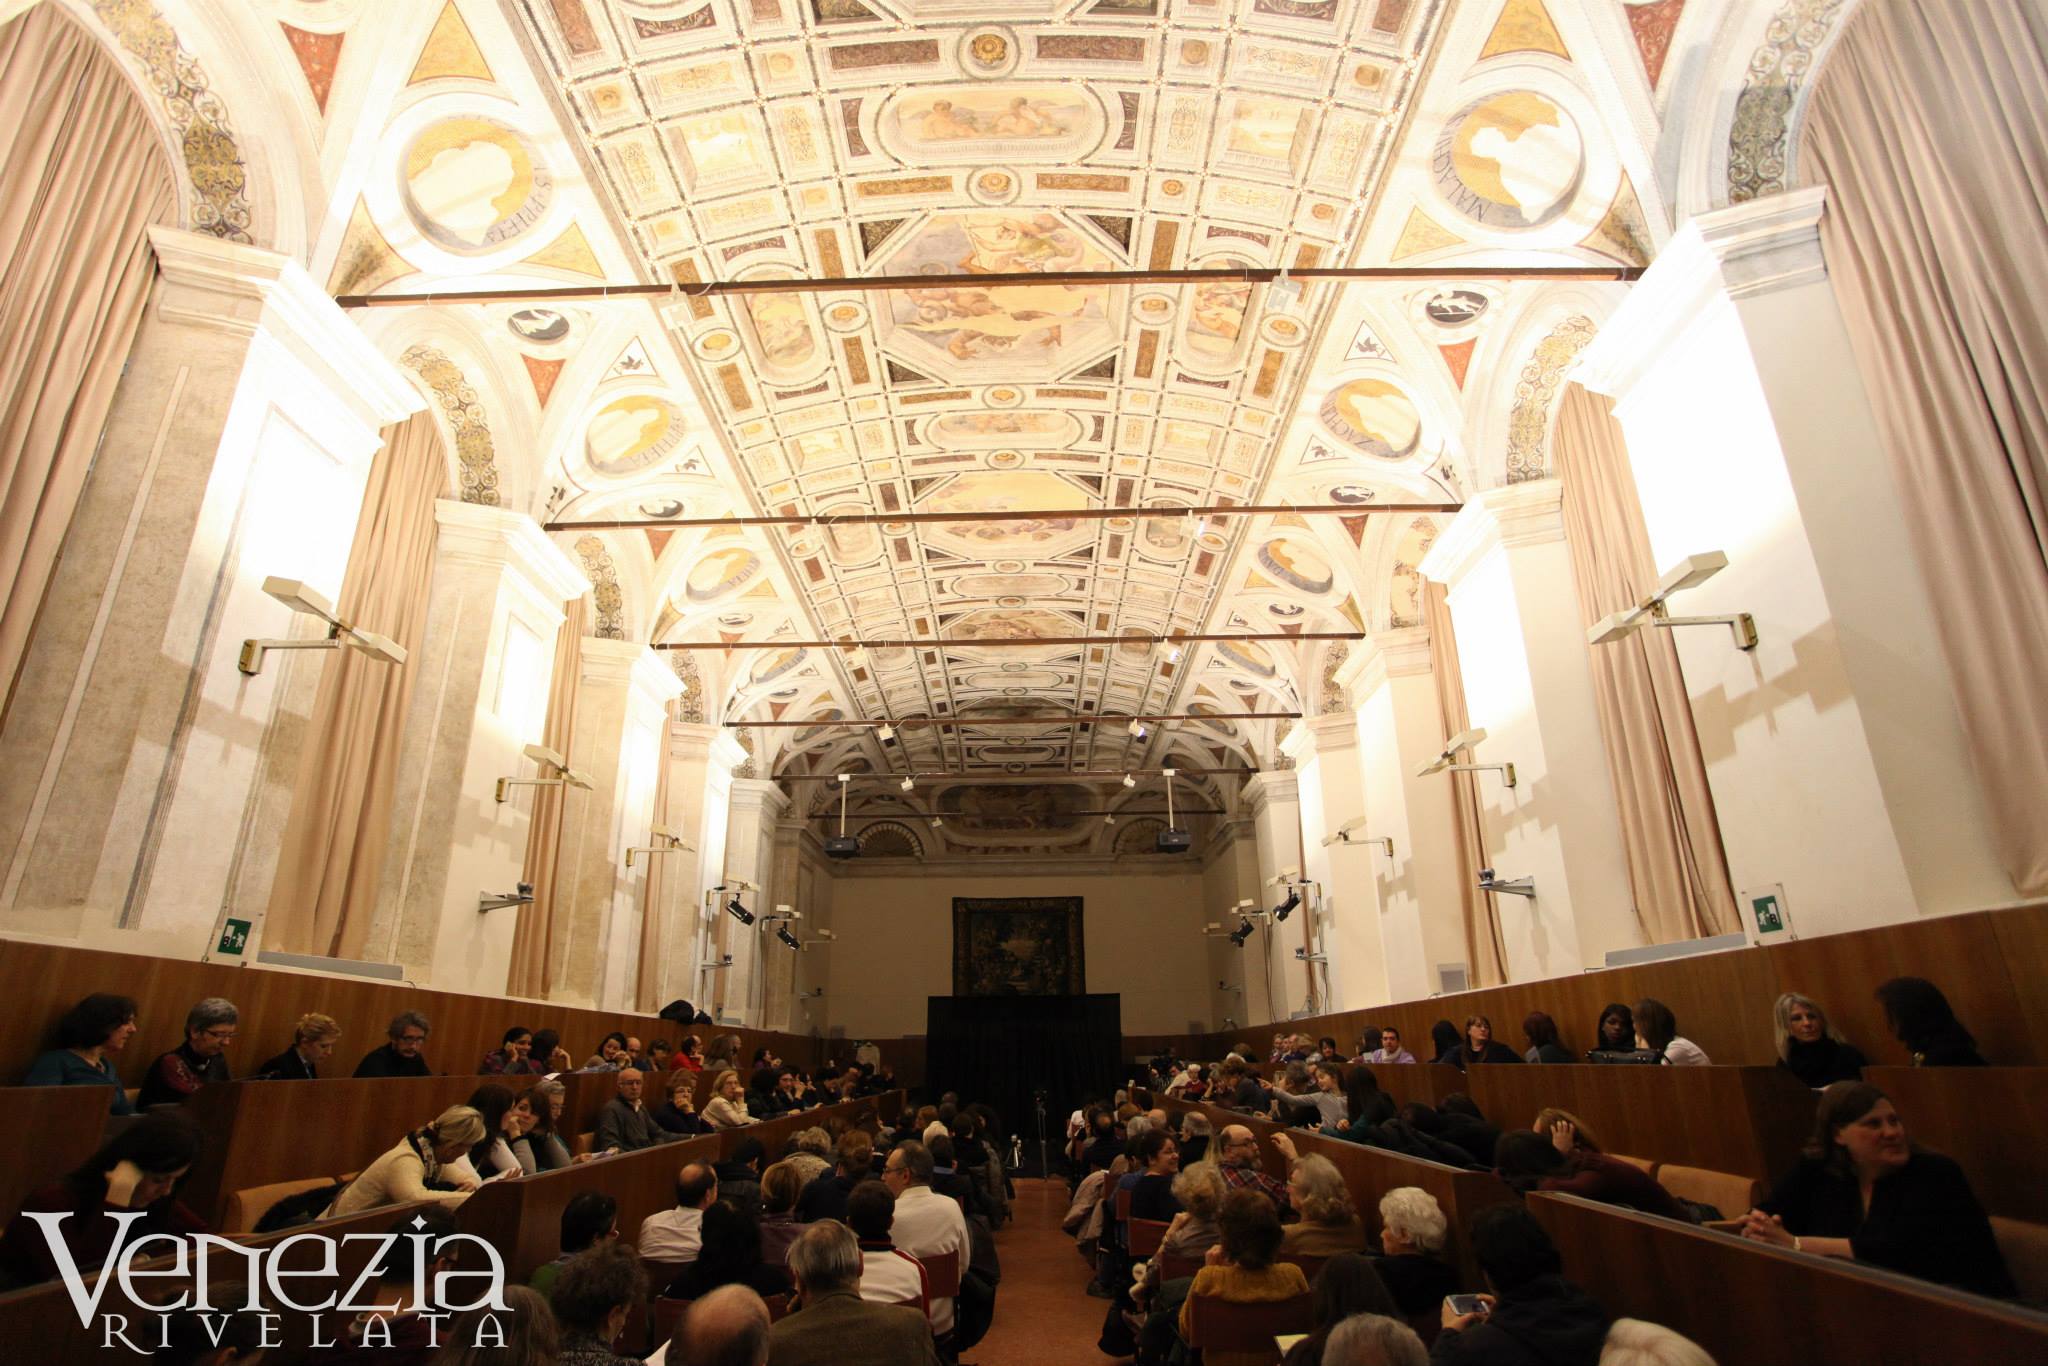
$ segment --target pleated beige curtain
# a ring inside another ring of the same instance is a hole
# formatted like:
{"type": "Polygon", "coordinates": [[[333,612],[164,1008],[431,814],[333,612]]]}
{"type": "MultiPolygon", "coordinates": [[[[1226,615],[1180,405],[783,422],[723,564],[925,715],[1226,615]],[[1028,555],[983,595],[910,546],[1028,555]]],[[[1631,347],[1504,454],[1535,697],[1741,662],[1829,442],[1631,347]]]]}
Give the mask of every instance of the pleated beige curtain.
{"type": "Polygon", "coordinates": [[[1801,141],[1802,179],[1829,185],[1829,205],[1821,226],[1823,250],[1935,607],[1963,723],[2006,869],[2021,894],[2048,893],[2048,294],[2048,14],[2038,0],[1865,0],[1816,81],[1801,141]]]}
{"type": "MultiPolygon", "coordinates": [[[[1633,901],[1651,943],[1667,943],[1738,931],[1741,926],[1713,799],[1674,640],[1666,630],[1641,630],[1621,641],[1590,648],[1588,665],[1616,799],[1633,901]]],[[[1589,627],[1611,613],[1635,606],[1654,586],[1657,575],[1622,429],[1613,416],[1611,400],[1570,383],[1561,398],[1552,455],[1562,486],[1561,510],[1584,622],[1589,627]]]]}
{"type": "MultiPolygon", "coordinates": [[[[1476,774],[1455,772],[1447,774],[1453,813],[1462,928],[1466,939],[1471,986],[1499,985],[1506,981],[1506,954],[1494,898],[1477,888],[1479,870],[1486,865],[1476,774]]],[[[1445,585],[1425,579],[1422,597],[1425,624],[1429,630],[1432,667],[1446,740],[1470,728],[1454,628],[1445,585]]]]}
{"type": "Polygon", "coordinates": [[[428,614],[438,527],[434,507],[447,482],[445,445],[432,413],[421,411],[385,431],[385,442],[373,460],[337,606],[342,619],[389,636],[408,652],[408,664],[390,667],[348,648],[325,655],[265,923],[265,942],[282,951],[360,959],[379,897],[388,845],[402,736],[417,670],[411,662],[422,642],[428,614]]]}
{"type": "MultiPolygon", "coordinates": [[[[561,785],[536,787],[522,879],[533,887],[533,901],[518,908],[507,990],[512,995],[545,998],[552,989],[555,899],[559,881],[562,824],[567,788],[561,785]]],[[[542,744],[574,763],[573,741],[581,673],[581,643],[587,631],[590,599],[586,596],[568,604],[558,636],[542,744]]]]}
{"type": "MultiPolygon", "coordinates": [[[[636,986],[637,1008],[643,1011],[657,1011],[662,1003],[657,1000],[661,961],[665,940],[665,910],[673,880],[667,872],[674,855],[649,857],[647,876],[643,890],[641,931],[636,986]]],[[[675,702],[671,702],[664,713],[657,759],[657,778],[653,806],[653,823],[667,825],[670,779],[668,726],[674,715],[675,702]]]]}
{"type": "Polygon", "coordinates": [[[112,60],[53,4],[43,4],[0,28],[0,583],[0,713],[11,696],[40,605],[95,456],[124,364],[143,318],[156,269],[145,230],[151,223],[175,223],[176,184],[149,119],[112,60]]]}

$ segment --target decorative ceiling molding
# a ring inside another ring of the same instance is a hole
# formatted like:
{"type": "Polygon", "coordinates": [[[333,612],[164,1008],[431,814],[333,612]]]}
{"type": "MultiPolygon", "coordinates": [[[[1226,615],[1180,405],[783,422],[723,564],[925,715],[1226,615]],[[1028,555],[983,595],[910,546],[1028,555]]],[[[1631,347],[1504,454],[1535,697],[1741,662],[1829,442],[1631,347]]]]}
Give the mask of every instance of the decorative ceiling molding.
{"type": "Polygon", "coordinates": [[[460,501],[493,507],[501,506],[495,450],[486,412],[477,392],[448,354],[424,342],[409,347],[400,357],[401,363],[418,373],[434,394],[453,435],[453,445],[457,455],[460,501]]]}
{"type": "Polygon", "coordinates": [[[623,594],[615,561],[602,538],[591,534],[578,540],[574,545],[592,585],[592,599],[595,612],[595,638],[624,641],[623,594]]]}
{"type": "Polygon", "coordinates": [[[1787,188],[1792,114],[1801,88],[1837,20],[1854,0],[1789,0],[1771,20],[1762,43],[1751,58],[1745,86],[1737,102],[1728,142],[1728,203],[1735,204],[1782,192],[1787,188]]]}
{"type": "Polygon", "coordinates": [[[1549,470],[1548,443],[1550,410],[1565,372],[1597,331],[1596,324],[1583,314],[1566,318],[1540,343],[1518,379],[1510,420],[1505,482],[1512,484],[1546,478],[1549,470]]]}

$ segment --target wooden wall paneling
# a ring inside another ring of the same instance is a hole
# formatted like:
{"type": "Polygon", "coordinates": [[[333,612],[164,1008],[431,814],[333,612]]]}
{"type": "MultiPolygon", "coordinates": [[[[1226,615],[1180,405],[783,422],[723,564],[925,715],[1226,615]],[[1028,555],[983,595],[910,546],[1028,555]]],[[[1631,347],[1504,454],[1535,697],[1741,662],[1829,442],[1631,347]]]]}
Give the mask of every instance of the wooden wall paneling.
{"type": "Polygon", "coordinates": [[[78,1167],[99,1148],[109,1119],[110,1089],[98,1086],[10,1088],[0,1094],[0,1151],[10,1155],[0,1166],[0,1220],[12,1219],[26,1196],[78,1167]]]}
{"type": "Polygon", "coordinates": [[[2042,1147],[2042,1134],[2048,1134],[2048,1069],[2011,1067],[1961,1068],[1874,1067],[1866,1069],[1865,1080],[1887,1092],[1898,1110],[1913,1141],[1948,1156],[1961,1165],[1980,1203],[1991,1213],[2048,1224],[2048,1154],[2042,1147]]]}
{"type": "Polygon", "coordinates": [[[1567,1278],[1594,1291],[1611,1314],[1659,1322],[1696,1341],[1718,1361],[1754,1366],[1805,1366],[1853,1359],[1887,1363],[1955,1362],[2036,1362],[2048,1360],[2048,1317],[1863,1266],[1770,1248],[1727,1235],[1565,1196],[1538,1194],[1527,1203],[1560,1248],[1567,1278]]]}
{"type": "MultiPolygon", "coordinates": [[[[2048,988],[2048,939],[2048,907],[1991,916],[1998,947],[1998,961],[2004,964],[2014,987],[2022,1015],[2021,1038],[2014,1045],[2030,1045],[2035,1065],[2048,1064],[2048,988]]],[[[2005,1045],[1992,1040],[1994,1061],[2004,1062],[2005,1045]]],[[[1980,1035],[1980,1046],[1988,1042],[1980,1035]]]]}
{"type": "Polygon", "coordinates": [[[1413,1064],[1377,1064],[1368,1066],[1380,1089],[1392,1099],[1397,1107],[1411,1103],[1437,1106],[1445,1095],[1466,1089],[1464,1075],[1453,1068],[1431,1063],[1413,1064]]]}

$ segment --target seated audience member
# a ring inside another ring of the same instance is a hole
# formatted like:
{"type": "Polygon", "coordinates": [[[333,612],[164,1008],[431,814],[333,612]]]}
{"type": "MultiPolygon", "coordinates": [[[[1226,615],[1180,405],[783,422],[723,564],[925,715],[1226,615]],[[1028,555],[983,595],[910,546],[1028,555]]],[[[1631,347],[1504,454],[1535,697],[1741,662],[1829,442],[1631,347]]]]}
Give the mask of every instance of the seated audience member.
{"type": "Polygon", "coordinates": [[[699,1254],[686,1264],[663,1292],[668,1298],[697,1299],[722,1285],[744,1285],[762,1296],[785,1293],[791,1288],[787,1269],[763,1263],[760,1231],[754,1220],[730,1200],[719,1199],[703,1211],[699,1254]]]}
{"type": "Polygon", "coordinates": [[[646,1055],[648,1070],[656,1073],[665,1075],[674,1068],[673,1050],[667,1040],[657,1038],[648,1045],[646,1055]]]}
{"type": "Polygon", "coordinates": [[[1179,1261],[1198,1260],[1221,1241],[1219,1218],[1222,1201],[1229,1192],[1214,1161],[1184,1167],[1174,1179],[1170,1193],[1182,1209],[1170,1221],[1159,1248],[1150,1261],[1139,1297],[1150,1297],[1160,1290],[1162,1282],[1162,1263],[1169,1258],[1179,1261]]]}
{"type": "Polygon", "coordinates": [[[1458,1315],[1448,1304],[1442,1308],[1442,1329],[1431,1350],[1431,1366],[1597,1366],[1610,1319],[1597,1301],[1563,1278],[1561,1258],[1543,1227],[1524,1207],[1511,1204],[1484,1208],[1472,1219],[1469,1241],[1491,1292],[1482,1296],[1486,1312],[1458,1315]]]}
{"type": "Polygon", "coordinates": [[[1653,998],[1645,998],[1635,1003],[1634,1012],[1638,1048],[1657,1052],[1665,1065],[1710,1065],[1710,1060],[1706,1052],[1693,1042],[1679,1035],[1677,1022],[1669,1007],[1653,998]]]}
{"type": "Polygon", "coordinates": [[[1559,1120],[1549,1136],[1526,1130],[1511,1130],[1500,1137],[1496,1151],[1496,1171],[1511,1188],[1523,1193],[1535,1190],[1560,1192],[1690,1223],[1686,1210],[1653,1178],[1637,1166],[1598,1152],[1574,1146],[1572,1125],[1559,1120]]]}
{"type": "Polygon", "coordinates": [[[809,1226],[790,1252],[790,1267],[795,1284],[798,1307],[770,1327],[768,1366],[940,1366],[927,1316],[905,1306],[866,1303],[862,1296],[863,1258],[854,1233],[842,1223],[827,1220],[809,1226]]]}
{"type": "Polygon", "coordinates": [[[722,1070],[738,1070],[744,1042],[738,1034],[727,1034],[715,1037],[710,1053],[704,1060],[704,1070],[715,1073],[722,1070]]]}
{"type": "Polygon", "coordinates": [[[1320,1129],[1334,1124],[1340,1125],[1349,1123],[1349,1104],[1345,1089],[1350,1069],[1338,1061],[1314,1064],[1315,1091],[1309,1098],[1317,1108],[1316,1127],[1320,1129]]]}
{"type": "Polygon", "coordinates": [[[616,1094],[600,1111],[595,1130],[594,1147],[599,1152],[629,1152],[642,1150],[671,1140],[675,1137],[657,1124],[642,1099],[643,1074],[636,1068],[624,1068],[617,1072],[616,1094]]]}
{"type": "Polygon", "coordinates": [[[254,1366],[274,1339],[276,1321],[267,1317],[260,1289],[253,1308],[249,1296],[253,1288],[247,1284],[213,1280],[208,1287],[211,1308],[201,1309],[186,1296],[182,1307],[171,1309],[164,1317],[160,1340],[153,1338],[147,1360],[151,1366],[254,1366]]]}
{"type": "Polygon", "coordinates": [[[808,1183],[799,1199],[797,1210],[799,1222],[809,1223],[830,1219],[845,1219],[847,1197],[856,1184],[872,1174],[872,1144],[868,1134],[859,1130],[849,1130],[839,1140],[836,1168],[808,1183]]]}
{"type": "Polygon", "coordinates": [[[734,1204],[751,1218],[757,1218],[761,1205],[759,1181],[766,1156],[765,1150],[759,1141],[749,1136],[741,1139],[726,1156],[713,1164],[720,1183],[720,1198],[734,1204]]]}
{"type": "Polygon", "coordinates": [[[418,1077],[433,1075],[422,1051],[431,1029],[428,1018],[419,1012],[407,1010],[395,1016],[387,1027],[387,1043],[365,1054],[352,1075],[358,1078],[418,1077]]]}
{"type": "Polygon", "coordinates": [[[451,1207],[464,1202],[477,1186],[474,1176],[461,1177],[459,1189],[446,1189],[446,1184],[455,1178],[453,1173],[444,1175],[444,1169],[465,1156],[487,1133],[482,1115],[467,1105],[447,1108],[431,1123],[407,1134],[343,1189],[322,1217],[335,1217],[393,1204],[432,1200],[451,1207]]]}
{"type": "Polygon", "coordinates": [[[764,1264],[778,1268],[786,1268],[788,1251],[804,1228],[796,1218],[795,1207],[804,1185],[800,1170],[790,1158],[769,1165],[761,1177],[760,1184],[762,1214],[758,1220],[761,1243],[761,1257],[764,1264]]]}
{"type": "Polygon", "coordinates": [[[1428,1366],[1430,1359],[1428,1350],[1412,1328],[1385,1315],[1367,1313],[1354,1315],[1343,1321],[1332,1332],[1321,1359],[1327,1366],[1428,1366]]]}
{"type": "Polygon", "coordinates": [[[447,1322],[428,1300],[414,1298],[416,1289],[424,1285],[430,1295],[436,1278],[454,1267],[457,1258],[451,1247],[427,1263],[422,1277],[416,1264],[417,1238],[426,1238],[428,1247],[457,1233],[453,1217],[442,1209],[405,1214],[385,1232],[393,1237],[383,1250],[369,1285],[354,1288],[346,1299],[352,1315],[334,1332],[322,1336],[326,1344],[304,1359],[313,1366],[349,1366],[373,1362],[380,1366],[424,1366],[435,1358],[447,1322]]]}
{"type": "Polygon", "coordinates": [[[1378,1202],[1382,1226],[1379,1239],[1381,1254],[1374,1259],[1375,1268],[1405,1320],[1436,1315],[1442,1299],[1457,1290],[1458,1272],[1441,1258],[1448,1237],[1448,1222],[1434,1195],[1413,1186],[1390,1189],[1378,1202]]]}
{"type": "Polygon", "coordinates": [[[1490,1019],[1484,1015],[1471,1015],[1465,1021],[1465,1036],[1455,1064],[1461,1071],[1476,1063],[1498,1064],[1523,1062],[1523,1058],[1509,1046],[1493,1039],[1490,1019]]]}
{"type": "MultiPolygon", "coordinates": [[[[1274,1204],[1250,1190],[1235,1190],[1225,1197],[1220,1214],[1221,1242],[1206,1255],[1207,1263],[1198,1271],[1188,1292],[1189,1301],[1201,1294],[1231,1302],[1250,1303],[1283,1300],[1308,1293],[1308,1284],[1299,1266],[1274,1261],[1282,1243],[1282,1230],[1274,1204]]],[[[1178,1325],[1183,1342],[1191,1333],[1191,1303],[1183,1303],[1178,1325]]]]}
{"type": "Polygon", "coordinates": [[[1281,1366],[1325,1366],[1329,1338],[1339,1325],[1356,1315],[1397,1316],[1398,1309],[1369,1259],[1353,1251],[1331,1256],[1315,1277],[1312,1289],[1315,1330],[1287,1351],[1281,1366]]]}
{"type": "Polygon", "coordinates": [[[1213,1135],[1213,1125],[1206,1115],[1195,1112],[1188,1112],[1182,1116],[1182,1136],[1179,1142],[1180,1163],[1183,1170],[1205,1160],[1213,1135]]]}
{"type": "Polygon", "coordinates": [[[741,1285],[725,1285],[692,1302],[667,1345],[665,1360],[679,1366],[767,1366],[771,1313],[760,1295],[741,1285]]]}
{"type": "Polygon", "coordinates": [[[825,1128],[814,1126],[792,1134],[783,1160],[792,1166],[805,1184],[831,1170],[834,1138],[825,1128]]]}
{"type": "Polygon", "coordinates": [[[1174,1196],[1173,1189],[1181,1168],[1179,1146],[1167,1130],[1149,1127],[1134,1144],[1132,1154],[1139,1168],[1131,1187],[1130,1213],[1132,1218],[1161,1222],[1168,1222],[1181,1211],[1181,1204],[1174,1196]]]}
{"type": "MultiPolygon", "coordinates": [[[[1226,1126],[1220,1137],[1219,1165],[1226,1184],[1235,1189],[1250,1189],[1266,1195],[1280,1211],[1289,1208],[1288,1188],[1279,1180],[1261,1171],[1262,1159],[1258,1141],[1252,1130],[1242,1125],[1226,1126]]],[[[1290,1166],[1296,1159],[1296,1152],[1289,1136],[1282,1133],[1273,1135],[1272,1144],[1290,1166]]]]}
{"type": "Polygon", "coordinates": [[[1322,1131],[1327,1135],[1361,1143],[1370,1141],[1367,1136],[1380,1125],[1393,1118],[1396,1112],[1392,1099],[1379,1088],[1376,1077],[1367,1066],[1356,1066],[1349,1069],[1344,1084],[1344,1110],[1338,1121],[1324,1124],[1322,1131]]]}
{"type": "Polygon", "coordinates": [[[991,1212],[971,1179],[959,1170],[956,1148],[949,1133],[941,1132],[932,1135],[926,1143],[934,1161],[932,1188],[940,1194],[957,1202],[967,1215],[989,1219],[991,1212]]]}
{"type": "Polygon", "coordinates": [[[1470,1169],[1490,1169],[1493,1146],[1497,1143],[1498,1131],[1486,1132],[1489,1127],[1482,1125],[1469,1129],[1461,1116],[1457,1133],[1460,1141],[1453,1142],[1446,1122],[1447,1116],[1433,1107],[1419,1102],[1409,1102],[1398,1109],[1395,1119],[1381,1126],[1372,1145],[1452,1166],[1470,1169]]]}
{"type": "Polygon", "coordinates": [[[1468,1153],[1483,1166],[1490,1166],[1502,1129],[1486,1119],[1469,1096],[1461,1092],[1452,1092],[1444,1098],[1438,1109],[1439,1131],[1443,1139],[1468,1153]]]}
{"type": "Polygon", "coordinates": [[[1111,1168],[1123,1152],[1125,1139],[1118,1134],[1115,1113],[1106,1109],[1095,1109],[1089,1116],[1089,1138],[1080,1155],[1082,1171],[1111,1168]]]}
{"type": "Polygon", "coordinates": [[[748,1109],[744,1088],[737,1071],[728,1069],[717,1074],[712,1087],[712,1099],[704,1106],[703,1117],[713,1130],[721,1130],[747,1126],[758,1122],[748,1109]]]}
{"type": "Polygon", "coordinates": [[[566,1107],[566,1087],[561,1081],[550,1078],[535,1082],[526,1094],[534,1121],[523,1140],[538,1171],[556,1170],[571,1165],[575,1161],[559,1133],[559,1124],[566,1107]]]}
{"type": "Polygon", "coordinates": [[[1457,1026],[1447,1019],[1440,1019],[1431,1026],[1432,1056],[1434,1062],[1462,1069],[1462,1053],[1464,1045],[1457,1026]]]}
{"type": "Polygon", "coordinates": [[[1850,1045],[1830,1022],[1818,1004],[1802,994],[1789,992],[1780,995],[1774,1006],[1774,1033],[1780,1064],[1815,1091],[1839,1081],[1859,1081],[1867,1061],[1862,1052],[1850,1045]]]}
{"type": "Polygon", "coordinates": [[[1302,1061],[1287,1063],[1274,1080],[1270,1091],[1268,1116],[1278,1122],[1290,1124],[1321,1124],[1321,1112],[1312,1097],[1317,1094],[1311,1067],[1302,1061]]]}
{"type": "Polygon", "coordinates": [[[603,1037],[597,1052],[585,1060],[579,1071],[616,1071],[634,1065],[626,1047],[627,1037],[623,1032],[615,1031],[603,1037]]]}
{"type": "Polygon", "coordinates": [[[542,1075],[549,1070],[542,1061],[533,1057],[535,1035],[524,1026],[515,1025],[505,1031],[500,1047],[484,1056],[478,1067],[479,1075],[542,1075]]]}
{"type": "Polygon", "coordinates": [[[706,1163],[691,1162],[680,1168],[675,1183],[675,1206],[648,1216],[642,1222],[639,1233],[639,1255],[646,1261],[667,1263],[686,1262],[698,1257],[702,1244],[702,1226],[705,1213],[719,1198],[719,1183],[715,1170],[706,1163]]]}
{"type": "MultiPolygon", "coordinates": [[[[933,1164],[929,1150],[920,1143],[907,1141],[897,1144],[886,1159],[882,1179],[896,1197],[891,1236],[897,1246],[926,1264],[949,1253],[955,1255],[962,1275],[967,1269],[971,1252],[965,1216],[956,1203],[930,1189],[933,1164]]],[[[944,1335],[952,1330],[954,1322],[953,1298],[933,1296],[930,1315],[934,1333],[944,1335]]]]}
{"type": "Polygon", "coordinates": [[[644,1071],[649,1070],[642,1041],[639,1037],[628,1034],[625,1043],[625,1055],[632,1065],[639,1067],[644,1071]]]}
{"type": "Polygon", "coordinates": [[[60,1018],[55,1030],[55,1047],[38,1055],[22,1081],[25,1086],[103,1085],[111,1089],[109,1113],[126,1116],[134,1112],[113,1061],[135,1034],[136,1001],[117,994],[96,993],[83,998],[60,1018]]]}
{"type": "Polygon", "coordinates": [[[1663,1326],[1640,1320],[1623,1318],[1610,1325],[1598,1366],[1716,1366],[1713,1358],[1695,1342],[1663,1326]]]}
{"type": "Polygon", "coordinates": [[[786,1066],[777,1070],[773,1101],[779,1113],[795,1113],[811,1107],[817,1102],[806,1095],[807,1088],[799,1072],[786,1066]]]}
{"type": "Polygon", "coordinates": [[[561,1046],[559,1032],[552,1029],[544,1028],[534,1032],[528,1057],[531,1062],[538,1063],[541,1075],[548,1075],[572,1070],[572,1061],[566,1049],[561,1046]]]}
{"type": "Polygon", "coordinates": [[[469,1312],[442,1327],[440,1338],[444,1348],[431,1360],[431,1366],[536,1366],[557,1361],[560,1348],[560,1330],[545,1292],[529,1286],[509,1285],[503,1291],[504,1311],[487,1306],[469,1312]]]}
{"type": "Polygon", "coordinates": [[[1817,1255],[1867,1262],[1909,1276],[1990,1296],[2009,1297],[2016,1292],[1986,1215],[1955,1161],[1909,1143],[1903,1122],[1883,1090],[1862,1082],[1837,1082],[1821,1092],[1814,1130],[1801,1161],[1743,1222],[1744,1236],[1817,1255]]]}
{"type": "Polygon", "coordinates": [[[295,1027],[292,1047],[259,1065],[254,1075],[258,1080],[315,1080],[319,1078],[319,1069],[330,1057],[342,1033],[337,1021],[323,1013],[308,1013],[301,1016],[295,1027]]]}
{"type": "Polygon", "coordinates": [[[1957,1020],[1944,994],[1931,982],[1917,977],[1892,978],[1878,987],[1875,994],[1885,1012],[1887,1024],[1896,1039],[1909,1051],[1914,1066],[1986,1066],[1971,1033],[1957,1020]]]}
{"type": "Polygon", "coordinates": [[[869,1303],[914,1305],[928,1315],[931,1298],[930,1276],[921,1262],[914,1256],[896,1247],[891,1237],[896,1199],[884,1182],[872,1179],[861,1182],[849,1196],[846,1222],[858,1239],[862,1260],[860,1297],[869,1303]]]}
{"type": "Polygon", "coordinates": [[[1416,1059],[1413,1053],[1403,1046],[1399,1030],[1392,1026],[1381,1026],[1378,1035],[1378,1045],[1363,1059],[1368,1063],[1381,1064],[1414,1063],[1416,1059]]]}
{"type": "Polygon", "coordinates": [[[59,1227],[71,1260],[83,1277],[104,1267],[115,1248],[154,1234],[177,1235],[203,1231],[203,1224],[176,1203],[176,1191],[202,1147],[201,1131],[185,1113],[173,1111],[149,1115],[123,1128],[87,1160],[61,1179],[28,1194],[0,1237],[0,1289],[57,1279],[60,1266],[40,1224],[29,1216],[33,1213],[63,1214],[59,1227]],[[124,1229],[118,1215],[140,1212],[124,1229]]]}
{"type": "Polygon", "coordinates": [[[711,1127],[695,1109],[693,1098],[696,1084],[696,1074],[680,1071],[671,1075],[668,1097],[654,1112],[655,1123],[671,1134],[687,1136],[711,1132],[711,1127]]]}
{"type": "Polygon", "coordinates": [[[1327,1257],[1340,1253],[1361,1251],[1366,1245],[1366,1231],[1352,1204],[1349,1192],[1339,1171],[1327,1157],[1311,1153],[1294,1162],[1288,1184],[1292,1206],[1300,1215],[1300,1221],[1286,1225],[1283,1232],[1282,1255],[1292,1256],[1327,1257]]]}
{"type": "Polygon", "coordinates": [[[222,998],[208,998],[195,1004],[187,1014],[185,1042],[155,1058],[142,1082],[135,1107],[145,1111],[156,1105],[181,1103],[205,1085],[229,1081],[230,1073],[225,1053],[238,1031],[238,1013],[234,1004],[222,998]]]}
{"type": "Polygon", "coordinates": [[[1597,1023],[1594,1047],[1588,1051],[1588,1061],[1597,1060],[1594,1055],[1618,1056],[1633,1053],[1637,1049],[1636,1028],[1633,1011],[1625,1003],[1611,1003],[1604,1007],[1597,1023]]]}
{"type": "Polygon", "coordinates": [[[1556,1022],[1546,1012],[1534,1011],[1525,1016],[1522,1026],[1529,1047],[1523,1056],[1525,1062],[1533,1064],[1568,1064],[1577,1062],[1577,1058],[1560,1044],[1556,1022]]]}
{"type": "Polygon", "coordinates": [[[646,1297],[646,1276],[631,1249],[614,1242],[604,1242],[568,1260],[560,1270],[550,1293],[550,1302],[561,1329],[561,1347],[554,1366],[641,1366],[639,1359],[618,1356],[609,1345],[619,1337],[634,1307],[646,1297]]]}
{"type": "Polygon", "coordinates": [[[618,1240],[617,1199],[601,1191],[584,1191],[572,1196],[564,1207],[559,1223],[560,1254],[553,1260],[535,1269],[527,1283],[544,1296],[551,1291],[556,1277],[568,1260],[600,1242],[618,1240]]]}
{"type": "Polygon", "coordinates": [[[486,1128],[485,1137],[472,1146],[467,1159],[472,1170],[480,1180],[519,1175],[539,1169],[529,1147],[523,1159],[518,1150],[535,1117],[527,1096],[495,1083],[476,1088],[467,1103],[483,1117],[486,1128]]]}
{"type": "Polygon", "coordinates": [[[673,1059],[674,1067],[693,1072],[700,1072],[703,1068],[702,1040],[696,1034],[686,1034],[680,1042],[673,1059]]]}
{"type": "Polygon", "coordinates": [[[1532,1131],[1547,1138],[1554,1136],[1560,1123],[1568,1125],[1574,1149],[1599,1153],[1605,1151],[1592,1130],[1572,1112],[1556,1107],[1546,1107],[1539,1111],[1531,1127],[1532,1131]]]}

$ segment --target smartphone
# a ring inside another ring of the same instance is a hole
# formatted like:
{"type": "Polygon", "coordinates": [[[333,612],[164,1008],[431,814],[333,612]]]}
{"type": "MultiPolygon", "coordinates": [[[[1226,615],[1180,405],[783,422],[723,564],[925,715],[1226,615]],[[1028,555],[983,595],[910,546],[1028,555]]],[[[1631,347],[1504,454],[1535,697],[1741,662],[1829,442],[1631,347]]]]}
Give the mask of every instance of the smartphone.
{"type": "Polygon", "coordinates": [[[1446,1297],[1444,1303],[1451,1313],[1458,1316],[1477,1314],[1483,1316],[1488,1313],[1488,1304],[1479,1294],[1455,1294],[1446,1297]]]}

